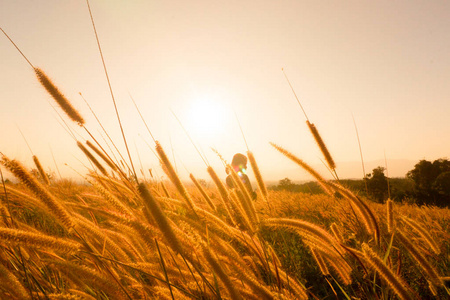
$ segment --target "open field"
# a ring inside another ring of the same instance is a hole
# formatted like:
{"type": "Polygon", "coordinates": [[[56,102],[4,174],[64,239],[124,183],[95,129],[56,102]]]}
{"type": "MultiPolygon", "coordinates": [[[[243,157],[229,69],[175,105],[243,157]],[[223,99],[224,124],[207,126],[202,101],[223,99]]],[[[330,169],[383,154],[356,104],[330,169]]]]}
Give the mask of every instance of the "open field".
{"type": "Polygon", "coordinates": [[[48,185],[30,174],[19,163],[3,156],[2,164],[19,178],[23,184],[6,184],[1,194],[0,261],[0,291],[2,298],[15,299],[198,299],[301,299],[363,298],[384,299],[445,298],[450,294],[444,283],[450,267],[450,213],[448,209],[394,204],[387,213],[388,204],[376,204],[358,197],[337,184],[323,182],[332,195],[310,196],[305,194],[271,191],[265,195],[260,193],[256,201],[251,201],[245,190],[230,190],[221,185],[221,180],[200,189],[192,184],[183,185],[175,179],[171,182],[141,182],[137,184],[119,171],[108,171],[107,176],[91,172],[87,177],[91,185],[79,185],[67,180],[52,182],[48,185]]]}
{"type": "MultiPolygon", "coordinates": [[[[259,166],[279,164],[272,159],[257,159],[261,152],[252,153],[236,112],[235,117],[247,149],[245,163],[228,163],[221,154],[221,149],[212,148],[228,174],[227,178],[210,164],[201,146],[197,146],[178,117],[171,111],[191,141],[178,148],[181,153],[193,147],[204,164],[192,165],[197,161],[187,154],[189,180],[183,180],[177,166],[170,133],[171,158],[166,143],[154,137],[137,105],[128,92],[141,119],[129,112],[130,121],[142,122],[153,140],[146,147],[145,158],[154,155],[165,176],[156,173],[160,168],[144,168],[135,142],[136,153],[130,149],[132,139],[123,128],[122,108],[117,104],[88,0],[87,7],[102,65],[98,74],[109,84],[99,87],[93,77],[88,80],[94,90],[108,91],[114,112],[104,119],[118,123],[120,129],[112,137],[84,97],[90,113],[88,118],[79,111],[45,72],[34,64],[2,28],[2,32],[37,78],[35,82],[47,99],[52,99],[61,129],[80,152],[72,158],[84,157],[85,173],[73,168],[83,179],[84,183],[49,172],[48,158],[43,165],[20,130],[33,160],[33,169],[14,158],[21,150],[0,149],[1,178],[0,193],[0,299],[294,299],[448,299],[450,292],[450,209],[413,205],[389,200],[384,203],[375,203],[348,188],[339,178],[336,164],[316,126],[308,117],[283,69],[306,122],[305,130],[311,135],[333,180],[328,180],[299,157],[304,154],[288,152],[283,144],[270,143],[272,151],[281,158],[314,179],[325,194],[317,195],[268,190],[259,166]],[[188,166],[204,172],[198,179],[188,166]],[[253,191],[248,174],[256,183],[253,191]]],[[[266,138],[268,130],[289,142],[300,141],[291,123],[283,127],[274,126],[276,109],[280,108],[283,122],[290,107],[281,108],[278,98],[265,115],[258,111],[254,120],[247,123],[257,129],[250,131],[266,138]]],[[[173,97],[185,98],[176,80],[170,80],[159,96],[151,94],[160,81],[154,80],[165,71],[139,83],[156,85],[140,96],[148,102],[147,111],[155,114],[161,128],[165,118],[158,108],[164,100],[160,96],[168,91],[179,90],[173,97]]],[[[347,153],[349,143],[331,118],[339,113],[324,104],[315,109],[334,131],[333,137],[347,153]]],[[[203,102],[192,116],[200,130],[211,129],[204,121],[208,117],[217,122],[203,102]]],[[[211,48],[210,52],[228,68],[229,62],[235,61],[240,78],[252,77],[242,72],[239,59],[227,58],[211,48]]],[[[188,25],[176,22],[173,48],[184,54],[188,48],[180,47],[183,35],[178,32],[188,25]]],[[[150,55],[156,60],[170,52],[162,48],[145,56],[135,64],[140,68],[150,55]]],[[[348,64],[339,67],[332,62],[339,74],[330,76],[333,87],[341,85],[335,80],[349,69],[348,64]]],[[[40,115],[42,122],[26,124],[52,135],[44,126],[55,126],[40,115]]],[[[375,91],[371,104],[384,98],[389,102],[393,95],[383,97],[377,93],[381,88],[367,79],[375,91]]],[[[212,69],[223,70],[201,60],[206,71],[200,79],[207,80],[212,69]]],[[[255,107],[264,107],[257,95],[244,111],[251,113],[255,107]]],[[[426,103],[444,116],[441,124],[448,124],[444,106],[426,103]]],[[[441,149],[443,139],[436,141],[438,148],[417,137],[418,145],[441,149]]],[[[164,20],[179,21],[169,4],[164,20]]],[[[204,38],[204,47],[217,44],[210,38],[220,36],[214,32],[204,38]]],[[[364,177],[363,153],[356,124],[353,119],[357,135],[364,177]]],[[[355,93],[358,75],[352,75],[350,92],[355,93]]],[[[222,139],[221,143],[234,146],[236,134],[232,133],[233,139],[222,139]]],[[[20,111],[36,117],[34,105],[20,111]]],[[[208,29],[195,14],[191,18],[199,23],[200,31],[208,29]]],[[[415,79],[414,84],[404,84],[412,95],[417,93],[411,89],[421,79],[415,79]]],[[[80,65],[80,79],[92,72],[80,65]]],[[[131,71],[121,75],[133,81],[137,75],[131,71]]],[[[58,146],[65,145],[59,136],[51,137],[58,146]]],[[[218,83],[233,87],[232,82],[219,78],[218,83]]],[[[357,63],[357,67],[366,73],[370,67],[357,63]]],[[[190,70],[184,75],[188,86],[192,76],[190,70]]],[[[142,19],[148,21],[147,11],[139,11],[142,19]]],[[[379,121],[390,134],[389,122],[379,121]]],[[[210,146],[215,143],[206,138],[200,142],[210,146]]],[[[254,34],[246,33],[241,36],[246,41],[254,34]]],[[[105,109],[104,101],[97,101],[101,111],[105,109]]],[[[71,151],[66,147],[58,151],[66,155],[71,151]]],[[[397,135],[415,139],[404,131],[397,135]]],[[[117,33],[112,27],[105,27],[108,33],[117,33]]],[[[320,54],[318,61],[330,56],[311,50],[320,54]]],[[[401,121],[395,119],[393,127],[400,127],[401,121]]],[[[236,22],[226,15],[227,25],[236,22]]],[[[332,31],[333,41],[342,39],[332,31]]],[[[389,111],[388,107],[380,109],[384,116],[389,111]]],[[[178,64],[168,58],[170,68],[178,64]]],[[[372,110],[364,106],[363,112],[372,114],[372,110]]],[[[136,41],[149,33],[143,30],[136,41]]],[[[345,42],[345,54],[352,43],[345,42]]],[[[56,55],[56,46],[47,57],[56,55]]],[[[77,41],[77,47],[85,47],[82,41],[77,41]]],[[[258,51],[248,50],[252,58],[258,51]]],[[[212,22],[220,29],[228,27],[212,22]]],[[[233,17],[240,8],[229,12],[233,17]]],[[[180,55],[182,64],[189,60],[180,55]]],[[[247,23],[247,14],[243,13],[242,19],[247,23]]],[[[301,49],[308,43],[301,39],[301,49]]],[[[415,126],[418,118],[410,116],[415,126]]],[[[2,132],[13,135],[7,127],[2,132]]],[[[410,146],[401,144],[399,148],[403,150],[410,146]]],[[[52,152],[53,161],[58,172],[58,166],[52,152]]],[[[129,44],[115,41],[120,47],[129,44]]],[[[267,6],[268,13],[277,11],[267,6]]],[[[26,31],[26,40],[33,35],[26,31]]],[[[418,94],[420,101],[428,98],[418,94]]],[[[131,14],[129,21],[138,20],[131,14]]],[[[155,64],[147,67],[154,72],[155,64]]],[[[252,64],[260,66],[257,58],[252,64]]],[[[237,99],[248,98],[246,93],[237,99]]],[[[208,133],[214,136],[219,129],[208,133]]],[[[127,57],[137,54],[125,52],[127,57]]],[[[282,12],[279,20],[286,19],[282,12]]],[[[186,14],[181,8],[180,17],[186,14]]],[[[432,136],[423,132],[422,137],[432,136]]]]}

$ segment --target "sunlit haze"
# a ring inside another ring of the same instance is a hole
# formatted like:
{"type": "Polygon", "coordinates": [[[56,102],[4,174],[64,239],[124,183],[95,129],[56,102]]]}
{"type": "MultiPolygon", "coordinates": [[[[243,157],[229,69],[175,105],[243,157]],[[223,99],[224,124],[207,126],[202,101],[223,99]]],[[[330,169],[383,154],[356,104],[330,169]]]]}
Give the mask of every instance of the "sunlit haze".
{"type": "MultiPolygon", "coordinates": [[[[284,69],[311,122],[316,125],[337,164],[337,173],[344,178],[362,177],[359,149],[352,115],[357,125],[367,173],[387,159],[390,176],[403,176],[421,159],[433,160],[450,156],[450,1],[109,1],[91,0],[90,4],[121,120],[135,166],[148,177],[150,167],[159,178],[163,176],[158,160],[150,149],[154,143],[131,99],[133,97],[153,136],[160,141],[184,180],[190,173],[207,180],[206,166],[180,125],[179,120],[208,161],[224,179],[225,170],[213,147],[230,162],[234,153],[248,151],[238,122],[266,180],[278,180],[288,177],[294,180],[307,180],[312,178],[268,144],[274,141],[315,167],[326,177],[331,177],[321,162],[322,156],[306,126],[304,116],[281,70],[284,69]]],[[[82,1],[4,1],[0,2],[0,25],[33,64],[46,72],[86,119],[86,126],[103,146],[110,143],[79,93],[85,98],[123,155],[126,153],[86,3],[82,1]]],[[[4,35],[0,33],[0,127],[0,151],[9,157],[17,159],[32,168],[32,155],[19,131],[23,132],[34,154],[38,156],[46,169],[56,173],[55,160],[63,176],[82,179],[75,171],[85,174],[90,164],[66,129],[62,118],[81,142],[90,139],[84,130],[69,120],[38,82],[32,69],[4,35]]]]}

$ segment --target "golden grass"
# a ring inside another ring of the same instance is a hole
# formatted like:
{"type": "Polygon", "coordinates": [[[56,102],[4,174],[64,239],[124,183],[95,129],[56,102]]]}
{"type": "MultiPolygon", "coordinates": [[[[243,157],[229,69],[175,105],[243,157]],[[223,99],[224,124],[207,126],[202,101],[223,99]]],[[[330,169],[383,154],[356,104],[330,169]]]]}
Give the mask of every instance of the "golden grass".
{"type": "Polygon", "coordinates": [[[12,173],[24,183],[48,208],[51,212],[55,214],[66,226],[70,228],[74,225],[72,220],[69,214],[66,210],[50,192],[43,186],[18,162],[14,160],[11,160],[5,156],[3,156],[0,162],[2,164],[12,173]]]}
{"type": "MultiPolygon", "coordinates": [[[[218,193],[210,199],[218,210],[214,210],[206,203],[196,203],[196,215],[190,213],[190,208],[186,200],[152,196],[148,189],[153,186],[142,183],[132,191],[124,185],[118,190],[114,180],[105,180],[99,185],[103,189],[108,188],[108,194],[94,186],[80,190],[78,198],[62,201],[66,207],[71,207],[70,217],[76,225],[76,231],[64,233],[65,237],[54,237],[49,233],[36,230],[30,225],[19,223],[20,229],[0,227],[0,262],[7,253],[1,249],[16,249],[19,245],[30,261],[40,258],[38,265],[47,270],[44,278],[55,276],[66,286],[57,290],[48,285],[48,289],[55,298],[73,297],[96,298],[103,294],[112,299],[139,298],[146,294],[158,294],[163,298],[172,299],[167,283],[168,279],[173,293],[180,298],[193,299],[200,297],[215,299],[219,295],[233,299],[308,299],[307,293],[302,284],[310,285],[305,279],[289,273],[290,267],[285,264],[286,254],[278,253],[280,247],[267,241],[267,237],[273,234],[285,234],[283,228],[295,232],[307,247],[303,260],[313,262],[323,275],[338,281],[343,288],[358,280],[359,264],[363,263],[368,270],[373,268],[401,299],[415,296],[402,277],[391,270],[397,266],[383,262],[371,235],[367,235],[349,211],[351,204],[344,199],[337,200],[323,195],[312,196],[282,192],[268,191],[272,208],[270,213],[263,198],[255,202],[255,212],[262,222],[244,226],[231,224],[218,193]],[[342,245],[359,254],[360,261],[347,254],[342,245]],[[157,240],[164,262],[164,268],[159,264],[160,258],[155,246],[157,240]],[[121,201],[122,197],[136,198],[136,193],[140,196],[132,201],[121,201]],[[365,246],[354,245],[355,238],[365,246]],[[87,284],[81,278],[90,278],[87,284]],[[111,201],[112,196],[120,205],[111,201]]],[[[26,191],[7,186],[9,199],[15,206],[24,199],[28,199],[27,209],[40,208],[39,197],[35,198],[26,191]]],[[[416,262],[418,247],[410,251],[411,246],[402,238],[418,231],[405,223],[402,227],[403,234],[396,233],[394,239],[395,247],[402,246],[416,262]]],[[[430,284],[430,293],[443,294],[439,272],[432,273],[428,266],[419,265],[430,284]]],[[[429,213],[420,217],[419,222],[435,222],[441,220],[445,211],[429,208],[429,213]]],[[[381,223],[387,220],[386,205],[367,203],[370,210],[379,217],[381,223]]],[[[416,215],[422,209],[404,205],[396,205],[396,214],[407,216],[416,215]]],[[[43,276],[34,267],[28,266],[27,272],[39,277],[43,276]]],[[[242,217],[234,208],[231,212],[236,220],[247,215],[242,209],[242,217]]],[[[380,228],[383,242],[389,234],[385,226],[380,228]]],[[[13,273],[19,281],[24,279],[25,273],[21,271],[13,273]]],[[[445,233],[440,231],[439,239],[433,238],[436,244],[442,243],[445,233]]],[[[35,296],[42,292],[36,287],[31,287],[35,296]]],[[[228,197],[234,194],[237,199],[236,191],[226,191],[228,197]]],[[[191,194],[197,188],[193,186],[185,191],[191,194]]],[[[44,218],[56,218],[55,214],[48,214],[44,218]]],[[[212,194],[213,189],[206,189],[205,193],[212,194]]],[[[13,218],[20,217],[14,209],[13,218]]],[[[308,293],[315,293],[314,287],[308,293]]]]}
{"type": "Polygon", "coordinates": [[[410,291],[411,289],[407,283],[396,275],[392,270],[388,268],[382,260],[365,242],[362,246],[364,257],[368,262],[392,288],[400,299],[404,300],[409,299],[414,299],[410,291]]]}
{"type": "MultiPolygon", "coordinates": [[[[191,173],[192,187],[183,183],[160,143],[156,141],[156,151],[163,169],[170,180],[167,185],[161,181],[147,182],[137,177],[129,154],[131,169],[122,161],[114,163],[100,145],[101,151],[88,141],[86,145],[112,169],[110,173],[80,141],[77,145],[100,173],[90,170],[87,179],[92,186],[71,184],[64,180],[50,184],[38,159],[32,157],[45,184],[40,183],[21,163],[2,155],[0,163],[20,180],[19,184],[4,184],[0,197],[0,296],[19,299],[151,299],[297,299],[341,297],[389,299],[392,290],[399,299],[412,299],[419,294],[425,297],[450,295],[443,283],[449,264],[449,210],[396,204],[394,213],[392,200],[385,205],[372,203],[335,181],[328,181],[304,161],[282,147],[271,143],[275,149],[308,172],[323,188],[325,195],[315,196],[268,190],[253,153],[247,152],[261,196],[254,201],[234,170],[228,165],[235,188],[227,188],[211,165],[206,168],[216,188],[206,189],[191,173]],[[424,292],[422,281],[431,282],[424,292]],[[328,286],[315,283],[327,281],[328,286]]],[[[71,119],[84,128],[85,121],[43,71],[33,67],[42,85],[71,119]]],[[[307,121],[307,125],[325,158],[330,169],[335,171],[336,165],[314,124],[307,121]]],[[[125,144],[128,149],[119,118],[125,144]]]]}

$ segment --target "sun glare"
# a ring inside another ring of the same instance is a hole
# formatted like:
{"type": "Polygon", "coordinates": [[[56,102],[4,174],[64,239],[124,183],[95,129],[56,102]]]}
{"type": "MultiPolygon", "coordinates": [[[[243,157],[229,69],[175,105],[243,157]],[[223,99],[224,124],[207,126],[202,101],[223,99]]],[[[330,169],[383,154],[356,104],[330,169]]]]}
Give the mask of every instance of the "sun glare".
{"type": "Polygon", "coordinates": [[[218,101],[211,99],[206,98],[194,101],[190,107],[187,112],[188,124],[189,128],[196,136],[204,138],[223,133],[227,129],[228,125],[227,116],[228,110],[223,104],[218,101]]]}

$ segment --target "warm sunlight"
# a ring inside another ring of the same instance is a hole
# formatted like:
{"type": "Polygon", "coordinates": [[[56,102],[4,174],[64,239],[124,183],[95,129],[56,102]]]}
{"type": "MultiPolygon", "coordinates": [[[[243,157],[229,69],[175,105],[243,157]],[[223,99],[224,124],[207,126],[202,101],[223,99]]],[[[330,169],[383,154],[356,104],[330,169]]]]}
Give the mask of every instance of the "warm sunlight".
{"type": "Polygon", "coordinates": [[[202,137],[203,138],[210,137],[225,132],[229,126],[230,111],[225,105],[216,99],[207,97],[207,96],[200,99],[194,100],[187,111],[187,129],[198,138],[202,137]]]}
{"type": "Polygon", "coordinates": [[[76,0],[0,1],[0,273],[0,300],[43,299],[272,299],[295,300],[322,299],[450,299],[450,121],[450,54],[450,0],[368,1],[212,1],[204,0],[128,1],[76,0]]]}

